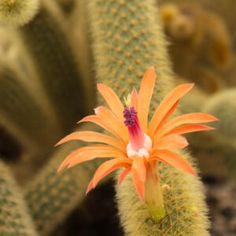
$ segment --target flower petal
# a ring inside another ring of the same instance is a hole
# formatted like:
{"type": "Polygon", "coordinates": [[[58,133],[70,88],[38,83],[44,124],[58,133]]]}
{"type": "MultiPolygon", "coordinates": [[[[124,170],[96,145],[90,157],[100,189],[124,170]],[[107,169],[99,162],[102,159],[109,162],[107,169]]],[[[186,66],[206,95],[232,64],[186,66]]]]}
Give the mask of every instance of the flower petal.
{"type": "Polygon", "coordinates": [[[96,115],[110,124],[110,125],[113,129],[120,137],[120,138],[126,142],[128,142],[128,132],[126,127],[123,121],[123,117],[122,120],[119,120],[110,110],[103,106],[100,106],[95,109],[95,111],[96,115]]]}
{"type": "Polygon", "coordinates": [[[186,124],[188,125],[184,125],[180,127],[178,127],[172,130],[172,133],[178,134],[182,134],[194,132],[203,131],[208,131],[216,129],[213,127],[208,126],[204,125],[200,125],[196,124],[198,125],[186,124]]]}
{"type": "Polygon", "coordinates": [[[170,149],[181,148],[179,149],[185,148],[189,144],[187,140],[183,137],[179,135],[175,134],[169,134],[171,135],[167,135],[160,139],[156,141],[154,135],[154,142],[153,149],[155,150],[166,149],[170,149]]]}
{"type": "Polygon", "coordinates": [[[189,83],[187,84],[185,84],[178,86],[169,93],[162,101],[159,106],[155,111],[149,126],[149,133],[152,137],[158,127],[162,121],[166,116],[166,115],[181,98],[187,93],[191,90],[194,85],[195,84],[189,83]]]}
{"type": "Polygon", "coordinates": [[[95,188],[99,181],[106,176],[115,170],[122,167],[127,167],[131,166],[131,160],[127,158],[121,158],[117,159],[114,159],[107,161],[100,165],[98,169],[96,171],[92,180],[93,182],[93,187],[95,188]]]}
{"type": "Polygon", "coordinates": [[[63,144],[69,141],[76,140],[78,140],[88,142],[98,142],[108,144],[114,147],[116,147],[122,150],[126,149],[125,148],[125,145],[120,140],[110,136],[100,133],[92,131],[76,131],[78,132],[74,132],[68,135],[59,141],[55,146],[63,144]]]}
{"type": "Polygon", "coordinates": [[[131,94],[131,107],[134,107],[137,112],[138,102],[138,94],[136,90],[137,89],[133,89],[132,93],[131,94]]]}
{"type": "Polygon", "coordinates": [[[97,87],[100,93],[103,97],[112,111],[118,118],[122,120],[123,118],[123,111],[124,109],[123,105],[118,97],[114,91],[109,87],[103,84],[97,84],[97,87]]]}
{"type": "Polygon", "coordinates": [[[127,168],[123,171],[122,171],[119,177],[117,185],[118,183],[118,185],[122,184],[122,183],[126,177],[129,173],[130,172],[130,168],[127,168]]]}
{"type": "Polygon", "coordinates": [[[138,104],[138,115],[141,127],[145,133],[147,128],[147,124],[149,109],[150,103],[153,92],[154,87],[156,78],[155,68],[153,67],[149,67],[145,73],[144,76],[143,80],[142,80],[139,92],[138,98],[140,102],[138,104]]]}
{"type": "Polygon", "coordinates": [[[93,185],[93,181],[91,180],[88,185],[87,189],[86,190],[86,195],[94,188],[93,185]]]}
{"type": "Polygon", "coordinates": [[[176,117],[161,127],[159,131],[159,136],[162,136],[163,134],[167,134],[173,131],[174,129],[179,127],[183,125],[190,124],[204,123],[213,122],[218,120],[217,118],[211,115],[203,113],[189,113],[191,114],[187,114],[179,116],[176,117]]]}
{"type": "Polygon", "coordinates": [[[80,120],[78,123],[87,122],[91,122],[98,125],[99,126],[103,128],[112,134],[116,137],[124,141],[123,136],[123,134],[122,134],[119,129],[117,133],[117,129],[116,124],[113,123],[113,124],[107,120],[105,120],[99,116],[95,115],[89,115],[80,120]]]}
{"type": "Polygon", "coordinates": [[[144,161],[144,158],[143,158],[138,157],[133,159],[133,163],[131,169],[132,179],[136,190],[140,198],[143,199],[145,194],[145,187],[146,173],[146,169],[144,161]]]}
{"type": "Polygon", "coordinates": [[[155,133],[158,132],[158,131],[167,121],[170,116],[174,113],[176,109],[179,104],[179,99],[171,108],[166,114],[163,118],[162,120],[156,129],[155,133]]]}
{"type": "Polygon", "coordinates": [[[152,157],[151,158],[159,160],[163,162],[176,168],[184,171],[189,173],[193,175],[196,175],[196,173],[192,166],[180,155],[176,153],[172,152],[168,150],[159,150],[154,152],[152,157]]]}
{"type": "Polygon", "coordinates": [[[95,145],[93,146],[82,147],[78,149],[77,149],[68,155],[64,161],[63,161],[58,170],[58,171],[62,171],[63,169],[72,167],[75,165],[88,161],[92,160],[96,158],[112,158],[110,157],[117,158],[126,158],[126,155],[122,152],[121,151],[110,146],[102,145],[95,145]]]}

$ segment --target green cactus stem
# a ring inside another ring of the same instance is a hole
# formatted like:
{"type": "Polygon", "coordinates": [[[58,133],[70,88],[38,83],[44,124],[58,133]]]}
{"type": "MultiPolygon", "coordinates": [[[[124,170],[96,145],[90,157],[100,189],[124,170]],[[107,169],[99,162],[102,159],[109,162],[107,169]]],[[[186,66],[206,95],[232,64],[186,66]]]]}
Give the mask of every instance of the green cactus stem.
{"type": "MultiPolygon", "coordinates": [[[[91,162],[72,169],[57,173],[57,170],[60,164],[68,153],[75,149],[79,145],[78,142],[72,142],[65,145],[55,153],[47,164],[25,188],[25,197],[32,216],[33,220],[40,235],[49,235],[56,227],[60,223],[62,223],[75,207],[84,199],[87,186],[94,172],[98,165],[98,162],[91,162]]],[[[81,129],[87,130],[88,126],[80,126],[81,129]]]]}
{"type": "MultiPolygon", "coordinates": [[[[14,64],[13,66],[5,64],[1,64],[0,68],[0,125],[2,126],[26,148],[29,152],[36,153],[40,150],[41,153],[54,143],[56,138],[58,138],[59,135],[53,121],[50,116],[50,112],[47,114],[44,107],[40,106],[43,104],[38,103],[36,99],[30,90],[30,87],[25,86],[25,83],[31,83],[24,75],[19,73],[19,71],[15,69],[14,64]]],[[[41,95],[37,98],[40,99],[41,95]]]]}
{"type": "Polygon", "coordinates": [[[37,72],[41,80],[41,82],[45,90],[50,97],[51,101],[64,128],[64,132],[70,130],[71,128],[79,118],[81,114],[85,113],[86,102],[83,83],[80,78],[79,72],[77,70],[77,65],[68,37],[70,31],[65,29],[65,20],[56,3],[51,1],[42,1],[38,14],[35,16],[33,20],[19,29],[24,41],[25,45],[28,49],[36,66],[37,72]]]}
{"type": "Polygon", "coordinates": [[[15,235],[28,236],[36,236],[37,234],[34,228],[34,226],[29,214],[28,210],[23,199],[23,196],[18,187],[13,177],[11,172],[7,166],[1,161],[0,162],[0,219],[0,235],[5,236],[12,235],[17,236],[15,235]]]}
{"type": "MultiPolygon", "coordinates": [[[[152,112],[157,103],[172,87],[172,76],[166,51],[166,42],[163,37],[154,1],[150,0],[143,1],[135,0],[126,1],[124,0],[95,0],[88,3],[88,7],[94,46],[94,53],[97,77],[99,81],[105,83],[113,88],[121,98],[131,92],[133,86],[138,87],[141,78],[147,66],[154,65],[157,71],[157,82],[152,103],[152,112]]],[[[117,194],[117,202],[122,225],[126,235],[135,236],[160,235],[187,235],[202,236],[209,235],[208,231],[209,223],[206,215],[207,209],[204,200],[202,189],[202,185],[198,178],[195,178],[172,168],[160,165],[161,184],[167,186],[168,191],[164,195],[164,202],[167,214],[163,220],[157,223],[151,220],[150,215],[144,202],[140,201],[135,192],[130,178],[127,178],[122,185],[116,188],[117,194]]],[[[184,156],[192,163],[192,158],[186,154],[184,156]]]]}

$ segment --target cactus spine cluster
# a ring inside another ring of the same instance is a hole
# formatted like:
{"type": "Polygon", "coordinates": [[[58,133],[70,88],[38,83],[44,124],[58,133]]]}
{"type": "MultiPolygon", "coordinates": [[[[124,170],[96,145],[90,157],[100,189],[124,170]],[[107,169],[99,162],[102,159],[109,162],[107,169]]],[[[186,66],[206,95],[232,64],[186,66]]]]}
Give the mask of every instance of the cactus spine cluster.
{"type": "MultiPolygon", "coordinates": [[[[89,13],[94,46],[94,52],[96,67],[96,72],[98,80],[109,85],[118,93],[120,97],[129,93],[133,87],[138,85],[141,77],[147,66],[154,65],[158,74],[158,78],[152,105],[152,111],[159,101],[172,86],[171,78],[172,74],[170,69],[166,52],[166,44],[161,30],[157,12],[152,0],[143,1],[133,0],[129,1],[119,0],[94,0],[88,4],[89,13]]],[[[208,220],[206,216],[206,208],[202,191],[202,186],[199,180],[174,169],[162,166],[160,171],[163,184],[170,186],[168,192],[164,195],[164,199],[168,215],[163,221],[156,223],[151,221],[144,203],[138,199],[130,179],[125,180],[122,186],[116,188],[117,194],[117,200],[119,212],[126,235],[140,236],[155,235],[194,235],[198,236],[208,235],[208,220]]],[[[192,158],[186,154],[185,157],[192,161],[192,158]]]]}

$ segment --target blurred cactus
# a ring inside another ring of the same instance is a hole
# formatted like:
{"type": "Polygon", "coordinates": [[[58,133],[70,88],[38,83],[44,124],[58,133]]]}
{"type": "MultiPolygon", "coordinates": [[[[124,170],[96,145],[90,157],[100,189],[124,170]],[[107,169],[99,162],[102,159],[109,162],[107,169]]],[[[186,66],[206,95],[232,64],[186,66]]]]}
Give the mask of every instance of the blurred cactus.
{"type": "Polygon", "coordinates": [[[78,168],[74,168],[69,171],[65,171],[61,173],[57,173],[58,166],[67,154],[79,144],[71,143],[66,145],[55,153],[47,164],[25,188],[25,198],[35,225],[40,235],[50,235],[57,225],[63,222],[73,209],[83,200],[88,183],[97,167],[98,163],[95,162],[84,165],[78,168]]]}
{"type": "Polygon", "coordinates": [[[34,17],[38,10],[39,6],[39,0],[1,0],[0,3],[0,23],[12,26],[19,26],[23,25],[27,23],[34,17]]]}
{"type": "Polygon", "coordinates": [[[26,46],[29,50],[35,63],[38,74],[44,87],[47,92],[56,111],[61,124],[62,124],[65,131],[70,130],[73,125],[78,119],[80,115],[85,113],[86,109],[86,102],[84,91],[84,85],[80,77],[70,42],[69,42],[67,33],[64,22],[64,18],[55,2],[45,0],[41,2],[41,6],[38,13],[32,21],[19,29],[26,46]]]}
{"type": "Polygon", "coordinates": [[[55,0],[59,5],[65,14],[70,14],[73,10],[74,6],[75,8],[76,2],[75,0],[55,0]]]}
{"type": "Polygon", "coordinates": [[[229,89],[216,94],[209,99],[205,104],[202,109],[205,112],[211,113],[219,118],[220,120],[217,125],[215,123],[216,131],[213,133],[210,132],[202,134],[197,134],[194,138],[190,138],[193,150],[199,158],[201,168],[204,173],[217,175],[223,177],[231,176],[235,176],[236,162],[236,130],[234,125],[236,118],[236,113],[234,112],[236,109],[236,89],[229,89]]]}
{"type": "Polygon", "coordinates": [[[27,150],[35,153],[40,151],[42,153],[50,147],[55,141],[55,136],[59,137],[58,136],[57,130],[49,116],[45,110],[41,105],[34,97],[31,93],[33,93],[24,84],[31,81],[27,78],[22,78],[22,75],[14,68],[9,65],[0,64],[0,98],[1,103],[0,108],[0,125],[6,128],[12,136],[15,136],[27,150]],[[40,127],[44,127],[44,129],[38,128],[40,127]]]}
{"type": "Polygon", "coordinates": [[[174,66],[174,70],[177,74],[195,82],[204,90],[209,93],[215,92],[223,88],[226,82],[224,78],[221,75],[230,63],[232,57],[230,36],[222,19],[215,14],[205,10],[197,4],[188,2],[189,3],[181,4],[163,4],[161,7],[161,16],[164,26],[165,31],[172,42],[170,46],[170,51],[174,66]]]}
{"type": "MultiPolygon", "coordinates": [[[[182,98],[181,103],[179,106],[179,110],[183,113],[201,112],[204,105],[209,97],[209,95],[202,90],[199,86],[195,84],[194,88],[192,89],[191,94],[187,94],[186,96],[182,98]]],[[[179,85],[180,84],[188,82],[184,79],[178,76],[175,76],[175,84],[179,85]]]]}
{"type": "MultiPolygon", "coordinates": [[[[24,17],[30,22],[24,21],[25,25],[18,29],[20,36],[17,35],[18,40],[11,40],[13,45],[17,42],[16,47],[24,48],[24,50],[20,49],[16,58],[10,58],[7,67],[12,67],[2,77],[8,77],[0,81],[5,84],[1,87],[8,95],[13,88],[17,91],[11,93],[15,106],[5,106],[4,114],[1,118],[4,122],[11,134],[16,135],[19,140],[29,150],[38,151],[40,146],[41,155],[43,149],[48,149],[62,135],[61,131],[65,132],[72,129],[73,125],[86,110],[88,99],[85,99],[84,86],[85,81],[82,80],[77,69],[77,61],[72,51],[72,46],[70,41],[67,37],[67,32],[64,21],[65,20],[55,2],[42,1],[34,18],[24,17]],[[20,111],[17,117],[11,114],[17,112],[17,108],[20,111]],[[25,45],[20,45],[21,37],[25,45]],[[35,100],[35,106],[29,102],[35,100]],[[25,91],[20,91],[21,86],[25,91]],[[38,134],[43,136],[35,136],[38,134]],[[44,127],[44,129],[37,128],[44,127]]],[[[23,1],[9,1],[1,1],[2,7],[0,7],[0,15],[14,14],[9,18],[20,17],[36,9],[35,5],[39,5],[36,1],[25,0],[23,1]]],[[[4,16],[1,22],[11,25],[18,26],[10,21],[4,16]]],[[[2,102],[9,102],[6,96],[2,102]]],[[[5,68],[0,70],[4,73],[6,66],[0,66],[5,68]]],[[[16,32],[8,36],[16,36],[16,32]]],[[[19,25],[21,24],[19,19],[19,25]]]]}
{"type": "Polygon", "coordinates": [[[10,170],[1,160],[0,163],[0,219],[0,235],[5,236],[10,235],[19,236],[17,235],[28,236],[36,236],[37,234],[34,228],[34,226],[29,214],[28,210],[23,199],[23,196],[18,187],[10,170]]]}
{"type": "MultiPolygon", "coordinates": [[[[131,0],[133,1],[115,0],[106,1],[102,0],[96,0],[88,3],[89,13],[94,46],[96,69],[98,80],[111,86],[120,96],[126,95],[131,91],[132,87],[137,85],[141,77],[147,66],[153,65],[157,68],[158,78],[154,97],[156,103],[152,104],[152,110],[166,92],[171,86],[171,73],[166,52],[166,43],[160,28],[156,10],[154,6],[154,1],[150,0],[145,1],[131,0]]],[[[139,200],[134,192],[133,185],[129,179],[125,180],[122,186],[116,188],[117,193],[118,205],[122,224],[124,228],[126,235],[182,235],[208,235],[208,221],[206,215],[206,207],[204,203],[201,184],[199,180],[186,175],[171,168],[163,168],[161,173],[163,184],[170,185],[170,191],[164,198],[168,216],[161,222],[157,223],[153,222],[149,219],[149,215],[143,202],[139,200]]],[[[186,158],[192,159],[186,155],[186,158]]]]}

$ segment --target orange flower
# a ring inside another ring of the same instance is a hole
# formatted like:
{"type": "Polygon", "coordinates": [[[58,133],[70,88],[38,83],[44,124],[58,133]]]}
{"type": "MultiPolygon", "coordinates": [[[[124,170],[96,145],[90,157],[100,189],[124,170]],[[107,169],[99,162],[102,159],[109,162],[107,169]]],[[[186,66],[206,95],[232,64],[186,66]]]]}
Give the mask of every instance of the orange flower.
{"type": "Polygon", "coordinates": [[[188,144],[187,140],[181,135],[183,134],[198,131],[210,130],[214,128],[201,124],[218,120],[213,116],[202,113],[194,113],[182,115],[169,119],[175,110],[181,98],[192,89],[193,84],[184,84],[177,87],[166,96],[155,111],[150,122],[148,123],[149,106],[152,95],[156,77],[154,66],[147,69],[143,79],[139,92],[133,90],[130,96],[128,105],[124,106],[112,89],[103,84],[97,84],[98,90],[105,100],[110,109],[101,105],[95,109],[95,114],[86,117],[79,121],[79,123],[88,122],[92,122],[108,131],[111,135],[104,134],[92,131],[80,131],[72,133],[61,140],[57,145],[73,140],[100,143],[78,148],[66,157],[60,166],[58,171],[98,158],[112,158],[99,166],[88,186],[87,192],[96,187],[99,181],[106,176],[119,168],[124,168],[119,177],[118,183],[120,184],[130,172],[137,192],[142,200],[145,196],[145,186],[150,179],[157,181],[159,177],[155,174],[156,166],[159,161],[196,176],[195,171],[189,163],[179,154],[173,150],[185,148],[188,144]]]}

